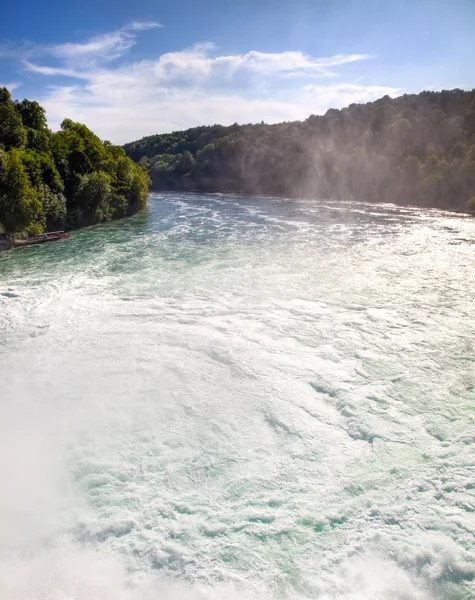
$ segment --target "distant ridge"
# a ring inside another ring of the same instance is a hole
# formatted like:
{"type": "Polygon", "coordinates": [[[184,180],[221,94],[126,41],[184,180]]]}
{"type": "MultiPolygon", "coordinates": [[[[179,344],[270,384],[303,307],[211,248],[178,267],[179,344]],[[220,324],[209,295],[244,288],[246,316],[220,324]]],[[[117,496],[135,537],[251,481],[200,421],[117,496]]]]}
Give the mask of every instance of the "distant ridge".
{"type": "Polygon", "coordinates": [[[457,211],[475,212],[475,91],[454,90],[426,91],[393,99],[388,96],[366,104],[353,104],[341,110],[331,109],[323,116],[311,116],[303,122],[288,122],[275,125],[257,124],[222,126],[218,125],[198,127],[168,134],[152,135],[124,145],[127,155],[147,169],[155,190],[221,191],[294,197],[314,197],[364,200],[433,207],[457,211]]]}

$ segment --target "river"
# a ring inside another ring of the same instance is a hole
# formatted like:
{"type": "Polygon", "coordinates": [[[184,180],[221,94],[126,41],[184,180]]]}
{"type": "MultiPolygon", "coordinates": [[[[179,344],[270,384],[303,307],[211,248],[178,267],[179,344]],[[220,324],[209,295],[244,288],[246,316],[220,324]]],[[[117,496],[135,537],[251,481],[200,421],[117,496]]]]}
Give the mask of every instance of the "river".
{"type": "Polygon", "coordinates": [[[69,240],[0,254],[0,598],[7,600],[296,599],[343,600],[469,600],[475,596],[475,220],[441,211],[354,203],[152,193],[146,214],[74,233],[69,240]]]}

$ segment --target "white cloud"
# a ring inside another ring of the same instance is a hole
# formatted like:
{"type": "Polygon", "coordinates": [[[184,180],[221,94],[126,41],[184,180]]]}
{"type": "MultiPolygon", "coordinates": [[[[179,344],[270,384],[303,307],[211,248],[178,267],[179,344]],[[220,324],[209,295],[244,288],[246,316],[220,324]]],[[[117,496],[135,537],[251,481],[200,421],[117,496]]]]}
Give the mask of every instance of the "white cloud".
{"type": "Polygon", "coordinates": [[[340,55],[324,58],[313,58],[298,51],[289,51],[278,53],[265,53],[252,51],[245,54],[214,56],[212,54],[216,49],[213,44],[205,43],[180,52],[166,53],[159,58],[155,66],[155,75],[162,80],[216,76],[229,77],[241,71],[258,74],[262,76],[291,74],[325,76],[334,75],[330,68],[367,59],[371,56],[364,54],[340,55]]]}
{"type": "Polygon", "coordinates": [[[90,74],[85,72],[83,73],[80,72],[71,68],[53,67],[47,66],[37,65],[28,61],[24,61],[23,63],[27,70],[36,73],[49,76],[59,76],[75,78],[79,78],[88,80],[90,78],[90,74]]]}
{"type": "MultiPolygon", "coordinates": [[[[335,75],[334,67],[369,59],[368,54],[339,55],[322,58],[313,58],[298,51],[289,51],[278,53],[265,53],[254,51],[243,54],[215,56],[217,49],[212,43],[206,42],[181,51],[165,53],[154,62],[154,74],[157,79],[169,83],[175,80],[194,80],[206,77],[220,77],[228,79],[242,72],[261,76],[280,75],[303,75],[324,76],[335,75]]],[[[82,44],[74,44],[68,43],[52,47],[47,51],[52,55],[62,60],[67,68],[43,66],[27,61],[23,62],[29,70],[46,75],[61,75],[80,78],[93,78],[98,73],[91,73],[91,68],[100,61],[106,63],[122,55],[135,44],[135,38],[129,34],[127,29],[93,38],[82,44]]],[[[142,26],[146,24],[132,24],[142,26]]]]}
{"type": "Polygon", "coordinates": [[[252,51],[241,54],[220,54],[218,48],[208,41],[177,52],[166,53],[154,59],[143,60],[135,64],[124,62],[115,66],[110,63],[125,54],[136,42],[137,32],[158,27],[157,23],[144,21],[132,23],[118,31],[91,38],[82,43],[67,43],[48,48],[45,53],[59,61],[59,65],[23,63],[30,72],[49,77],[76,78],[77,84],[50,87],[37,98],[45,107],[51,126],[57,127],[65,117],[84,122],[103,138],[119,143],[138,138],[144,135],[212,123],[254,122],[263,120],[269,123],[307,118],[310,113],[321,113],[332,107],[342,107],[353,102],[366,102],[387,94],[393,95],[402,91],[388,86],[357,85],[351,81],[343,83],[336,69],[372,58],[366,54],[342,54],[325,57],[313,57],[298,51],[271,53],[252,51]]]}
{"type": "Polygon", "coordinates": [[[124,55],[136,42],[136,32],[147,30],[160,27],[160,24],[150,21],[140,22],[136,21],[116,31],[94,37],[82,43],[66,43],[53,46],[45,49],[45,53],[49,54],[63,61],[67,65],[78,68],[90,68],[95,65],[108,63],[124,55]]]}
{"type": "Polygon", "coordinates": [[[163,27],[160,23],[153,21],[135,21],[115,31],[93,37],[82,43],[68,42],[50,46],[43,46],[26,42],[14,44],[0,44],[0,59],[5,58],[17,59],[27,62],[33,56],[52,56],[71,64],[81,65],[85,60],[90,60],[96,63],[106,63],[125,54],[136,42],[137,32],[163,27]]]}
{"type": "Polygon", "coordinates": [[[18,82],[14,82],[2,83],[0,81],[0,88],[7,88],[9,92],[13,92],[16,89],[22,84],[18,82]]]}
{"type": "Polygon", "coordinates": [[[140,31],[147,30],[155,28],[160,28],[163,26],[159,23],[154,21],[135,21],[126,27],[129,29],[136,31],[140,31]]]}
{"type": "Polygon", "coordinates": [[[121,56],[135,44],[135,37],[124,30],[95,37],[84,43],[67,43],[54,46],[48,49],[49,54],[63,60],[69,64],[81,63],[85,60],[91,60],[103,62],[107,62],[121,56]]]}

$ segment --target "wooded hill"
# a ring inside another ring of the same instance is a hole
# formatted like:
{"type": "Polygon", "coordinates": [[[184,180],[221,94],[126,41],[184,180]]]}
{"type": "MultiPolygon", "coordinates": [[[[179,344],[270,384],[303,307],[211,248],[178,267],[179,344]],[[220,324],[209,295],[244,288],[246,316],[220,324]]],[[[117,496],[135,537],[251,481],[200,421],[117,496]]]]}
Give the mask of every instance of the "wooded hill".
{"type": "Polygon", "coordinates": [[[367,104],[353,104],[341,110],[331,109],[323,116],[312,115],[305,121],[266,125],[203,126],[167,134],[149,136],[124,146],[127,155],[147,169],[154,190],[184,190],[273,195],[287,197],[313,197],[399,203],[475,212],[475,91],[454,90],[406,95],[393,99],[388,96],[367,104]]]}

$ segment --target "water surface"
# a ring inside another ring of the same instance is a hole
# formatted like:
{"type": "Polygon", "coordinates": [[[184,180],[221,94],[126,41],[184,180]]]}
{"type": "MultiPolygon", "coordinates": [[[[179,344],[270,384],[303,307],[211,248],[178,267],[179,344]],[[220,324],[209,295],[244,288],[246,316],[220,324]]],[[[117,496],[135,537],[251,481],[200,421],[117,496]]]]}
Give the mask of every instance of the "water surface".
{"type": "Polygon", "coordinates": [[[383,205],[154,193],[147,213],[124,221],[76,232],[67,241],[0,254],[0,597],[15,600],[133,600],[177,598],[395,600],[475,598],[475,305],[474,220],[437,211],[383,205]]]}

